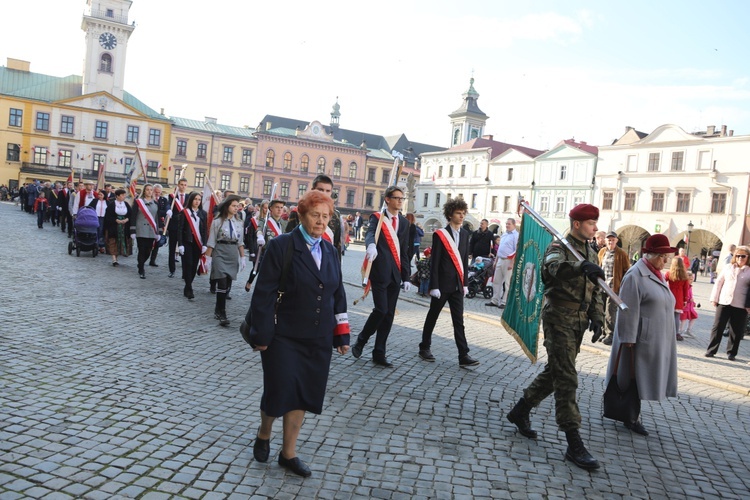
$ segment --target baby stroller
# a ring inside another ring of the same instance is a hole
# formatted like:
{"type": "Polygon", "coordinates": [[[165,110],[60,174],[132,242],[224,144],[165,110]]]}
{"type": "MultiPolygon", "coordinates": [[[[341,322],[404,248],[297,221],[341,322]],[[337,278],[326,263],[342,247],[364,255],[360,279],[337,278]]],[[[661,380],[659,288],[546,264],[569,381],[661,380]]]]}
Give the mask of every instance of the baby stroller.
{"type": "Polygon", "coordinates": [[[73,238],[68,244],[68,250],[69,256],[75,249],[77,257],[81,255],[81,251],[92,251],[92,257],[96,257],[98,253],[98,241],[97,232],[99,225],[99,221],[96,212],[93,208],[85,206],[80,209],[74,223],[73,238]]]}
{"type": "Polygon", "coordinates": [[[487,300],[493,296],[493,287],[487,285],[489,279],[493,276],[494,272],[493,259],[485,257],[477,257],[468,269],[468,298],[473,298],[480,292],[487,300]]]}

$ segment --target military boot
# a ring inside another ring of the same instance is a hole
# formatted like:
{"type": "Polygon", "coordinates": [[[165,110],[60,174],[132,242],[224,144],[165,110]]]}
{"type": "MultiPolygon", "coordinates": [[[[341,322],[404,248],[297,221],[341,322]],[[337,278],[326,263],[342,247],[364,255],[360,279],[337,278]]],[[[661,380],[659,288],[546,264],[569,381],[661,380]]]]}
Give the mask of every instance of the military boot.
{"type": "Polygon", "coordinates": [[[522,397],[514,407],[507,415],[507,419],[512,423],[516,425],[520,433],[527,438],[536,439],[537,437],[537,432],[531,428],[529,415],[532,408],[525,400],[526,399],[522,397]]]}
{"type": "Polygon", "coordinates": [[[578,430],[573,430],[569,431],[566,431],[566,438],[568,443],[568,447],[565,454],[565,457],[579,467],[586,470],[593,470],[597,469],[601,466],[598,461],[592,457],[590,453],[586,449],[580,436],[578,430]]]}

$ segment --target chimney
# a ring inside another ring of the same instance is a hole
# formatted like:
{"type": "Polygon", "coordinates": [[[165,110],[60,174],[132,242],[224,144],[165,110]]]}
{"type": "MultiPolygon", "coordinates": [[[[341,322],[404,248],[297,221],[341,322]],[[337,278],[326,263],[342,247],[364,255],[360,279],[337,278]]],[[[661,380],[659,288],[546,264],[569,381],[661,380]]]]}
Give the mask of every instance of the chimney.
{"type": "Polygon", "coordinates": [[[721,137],[725,137],[727,134],[727,127],[726,125],[722,125],[721,128],[721,137]]]}
{"type": "Polygon", "coordinates": [[[267,131],[271,129],[271,122],[269,121],[267,122],[265,122],[265,130],[267,131]]]}
{"type": "Polygon", "coordinates": [[[30,72],[30,62],[12,58],[8,57],[7,60],[7,65],[8,69],[10,69],[25,72],[30,72]]]}
{"type": "Polygon", "coordinates": [[[734,130],[729,130],[728,132],[728,136],[731,137],[733,136],[734,130]]]}
{"type": "Polygon", "coordinates": [[[626,126],[625,129],[625,133],[630,132],[628,131],[634,130],[634,128],[630,126],[626,126]]]}
{"type": "Polygon", "coordinates": [[[205,122],[208,124],[217,124],[217,119],[215,118],[206,116],[205,118],[205,122]]]}
{"type": "Polygon", "coordinates": [[[493,135],[487,134],[488,135],[483,135],[482,138],[488,140],[492,141],[493,139],[493,135]]]}
{"type": "Polygon", "coordinates": [[[715,126],[713,125],[708,125],[707,128],[706,135],[710,136],[714,135],[715,131],[715,126]]]}
{"type": "Polygon", "coordinates": [[[162,108],[164,107],[160,108],[160,115],[162,115],[163,117],[164,113],[164,108],[162,108]]]}
{"type": "Polygon", "coordinates": [[[299,136],[300,130],[300,126],[298,125],[295,130],[295,136],[299,136]]]}

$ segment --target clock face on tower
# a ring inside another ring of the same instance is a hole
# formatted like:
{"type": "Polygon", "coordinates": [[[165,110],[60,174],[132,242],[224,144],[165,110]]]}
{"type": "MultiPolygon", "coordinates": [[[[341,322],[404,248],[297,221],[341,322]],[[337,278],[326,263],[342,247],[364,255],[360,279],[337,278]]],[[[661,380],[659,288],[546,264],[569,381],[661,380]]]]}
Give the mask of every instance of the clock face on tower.
{"type": "Polygon", "coordinates": [[[108,50],[112,50],[117,44],[117,39],[113,34],[109,33],[102,33],[99,38],[99,42],[102,47],[108,50]]]}

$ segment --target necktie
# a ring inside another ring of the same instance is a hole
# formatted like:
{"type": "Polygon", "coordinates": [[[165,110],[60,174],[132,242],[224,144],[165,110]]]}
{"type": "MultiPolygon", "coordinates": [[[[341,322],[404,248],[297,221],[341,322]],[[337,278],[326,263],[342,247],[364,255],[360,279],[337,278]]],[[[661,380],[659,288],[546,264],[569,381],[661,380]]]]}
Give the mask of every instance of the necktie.
{"type": "Polygon", "coordinates": [[[180,204],[184,206],[184,194],[180,194],[180,204]]]}
{"type": "Polygon", "coordinates": [[[231,220],[229,220],[229,227],[230,239],[233,238],[233,224],[231,220]]]}
{"type": "Polygon", "coordinates": [[[391,218],[392,222],[392,226],[395,231],[397,227],[396,225],[397,223],[396,216],[394,216],[391,218]]]}
{"type": "Polygon", "coordinates": [[[320,243],[321,239],[316,240],[311,246],[311,253],[314,260],[319,270],[321,265],[322,253],[320,247],[320,243]]]}

